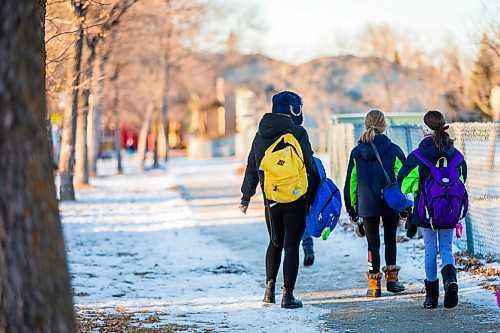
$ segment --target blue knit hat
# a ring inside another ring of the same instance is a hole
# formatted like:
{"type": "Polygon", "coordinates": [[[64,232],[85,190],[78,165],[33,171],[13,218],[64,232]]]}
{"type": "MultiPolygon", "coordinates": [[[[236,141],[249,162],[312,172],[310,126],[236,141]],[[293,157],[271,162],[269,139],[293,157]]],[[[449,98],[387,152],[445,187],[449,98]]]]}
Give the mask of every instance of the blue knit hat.
{"type": "Polygon", "coordinates": [[[283,91],[273,96],[272,101],[272,113],[278,113],[290,115],[295,125],[301,125],[303,122],[302,99],[299,95],[293,92],[289,91],[283,91]]]}

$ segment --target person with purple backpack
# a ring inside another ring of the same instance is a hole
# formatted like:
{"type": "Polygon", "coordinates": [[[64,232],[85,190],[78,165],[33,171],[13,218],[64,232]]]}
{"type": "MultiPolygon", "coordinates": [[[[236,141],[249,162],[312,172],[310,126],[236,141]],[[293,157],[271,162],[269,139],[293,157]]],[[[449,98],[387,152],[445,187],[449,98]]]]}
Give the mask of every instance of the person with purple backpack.
{"type": "Polygon", "coordinates": [[[423,235],[425,247],[425,271],[426,275],[425,284],[426,295],[424,303],[424,307],[428,309],[436,308],[438,304],[439,292],[439,280],[437,274],[437,253],[441,255],[442,265],[441,273],[445,292],[444,303],[444,308],[454,308],[458,302],[458,287],[454,257],[452,251],[452,245],[454,230],[467,213],[468,207],[468,196],[464,185],[467,178],[467,165],[463,155],[454,146],[454,141],[447,132],[448,127],[443,114],[438,111],[428,111],[423,118],[423,125],[424,137],[416,150],[409,154],[398,175],[398,181],[404,194],[413,193],[415,197],[412,219],[413,227],[420,227],[423,235]]]}

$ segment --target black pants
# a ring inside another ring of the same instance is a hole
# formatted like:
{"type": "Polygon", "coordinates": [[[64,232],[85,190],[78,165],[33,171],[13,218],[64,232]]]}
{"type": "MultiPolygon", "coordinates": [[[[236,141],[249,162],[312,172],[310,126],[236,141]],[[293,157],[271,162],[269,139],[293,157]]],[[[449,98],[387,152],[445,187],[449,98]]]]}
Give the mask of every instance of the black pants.
{"type": "MultiPolygon", "coordinates": [[[[380,246],[380,236],[379,231],[380,217],[371,217],[369,218],[363,218],[363,223],[366,234],[368,245],[368,264],[370,273],[378,273],[380,270],[380,256],[379,252],[380,246]]],[[[385,258],[386,265],[395,265],[397,252],[396,245],[396,236],[399,219],[399,215],[392,215],[388,216],[383,216],[382,220],[384,228],[385,258]]]]}
{"type": "Polygon", "coordinates": [[[299,248],[301,239],[305,229],[305,199],[301,198],[291,203],[277,204],[266,209],[266,222],[270,238],[266,256],[266,275],[267,281],[272,280],[276,281],[277,276],[281,262],[281,257],[283,249],[285,250],[283,268],[284,286],[289,289],[294,289],[299,267],[299,248]],[[275,244],[271,241],[273,229],[275,234],[275,244]]]}

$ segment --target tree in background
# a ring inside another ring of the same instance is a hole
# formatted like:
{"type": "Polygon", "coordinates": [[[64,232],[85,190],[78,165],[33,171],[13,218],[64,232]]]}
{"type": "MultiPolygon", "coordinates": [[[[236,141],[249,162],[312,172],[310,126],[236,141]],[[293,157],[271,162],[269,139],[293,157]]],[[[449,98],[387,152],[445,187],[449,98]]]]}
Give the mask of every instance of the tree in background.
{"type": "Polygon", "coordinates": [[[59,163],[60,187],[60,200],[74,200],[75,198],[73,183],[75,156],[76,134],[76,130],[78,110],[78,101],[80,85],[80,74],[82,56],[85,18],[88,9],[88,5],[83,1],[70,0],[74,13],[73,24],[74,32],[76,32],[76,39],[74,43],[74,54],[68,74],[68,82],[71,82],[71,92],[64,112],[63,131],[61,143],[61,150],[59,163]]]}
{"type": "Polygon", "coordinates": [[[368,55],[372,57],[373,70],[379,79],[385,93],[385,104],[383,110],[388,112],[393,111],[393,102],[394,88],[392,84],[394,72],[394,62],[395,54],[398,54],[398,62],[400,58],[397,48],[397,44],[399,37],[393,29],[387,25],[368,25],[365,30],[362,37],[363,44],[367,51],[368,55]]]}
{"type": "MultiPolygon", "coordinates": [[[[77,124],[77,144],[76,148],[79,155],[77,161],[75,173],[77,184],[88,184],[89,180],[89,153],[87,140],[90,136],[90,146],[95,148],[95,142],[99,140],[93,136],[101,134],[96,130],[91,130],[90,135],[87,135],[87,127],[88,117],[90,110],[90,92],[92,85],[91,83],[98,80],[94,75],[95,62],[97,55],[98,47],[106,37],[120,22],[123,17],[127,12],[138,0],[125,0],[123,1],[117,1],[111,6],[112,3],[103,4],[94,2],[87,16],[89,22],[85,31],[85,37],[86,55],[84,63],[85,67],[83,73],[83,86],[79,111],[79,116],[77,124]]],[[[96,108],[92,110],[92,119],[96,121],[91,124],[91,129],[100,128],[100,121],[102,115],[97,113],[102,109],[96,108]]],[[[96,150],[90,149],[92,155],[90,159],[92,165],[96,158],[96,150]]]]}
{"type": "Polygon", "coordinates": [[[443,65],[439,74],[444,76],[441,82],[446,107],[450,109],[457,116],[452,119],[455,120],[459,120],[459,116],[458,112],[465,110],[467,108],[465,80],[464,74],[460,60],[460,52],[456,46],[450,46],[450,43],[448,43],[443,55],[443,65]]]}
{"type": "Polygon", "coordinates": [[[2,0],[0,4],[0,79],[0,121],[2,127],[0,134],[0,315],[0,332],[75,332],[75,325],[66,259],[50,158],[46,125],[44,24],[45,0],[18,1],[14,0],[2,0]]]}
{"type": "Polygon", "coordinates": [[[490,46],[489,38],[485,35],[484,35],[480,44],[480,48],[478,57],[474,64],[471,80],[472,80],[471,89],[471,97],[474,104],[487,118],[491,119],[493,114],[490,97],[492,89],[499,81],[498,63],[498,59],[490,46]]]}
{"type": "Polygon", "coordinates": [[[60,179],[61,177],[60,196],[61,200],[74,200],[73,176],[75,169],[75,150],[79,153],[77,172],[77,182],[82,183],[88,183],[87,136],[87,118],[89,110],[90,83],[93,77],[94,62],[96,57],[96,49],[99,41],[104,37],[106,32],[118,24],[120,17],[138,0],[117,1],[109,11],[102,10],[102,6],[107,6],[111,4],[103,4],[92,1],[82,1],[70,0],[75,16],[77,31],[73,64],[68,74],[73,78],[71,101],[65,112],[63,134],[61,146],[61,155],[59,165],[60,179]],[[85,71],[81,71],[84,42],[87,48],[86,57],[83,63],[85,71]],[[84,86],[80,97],[80,84],[84,86]]]}

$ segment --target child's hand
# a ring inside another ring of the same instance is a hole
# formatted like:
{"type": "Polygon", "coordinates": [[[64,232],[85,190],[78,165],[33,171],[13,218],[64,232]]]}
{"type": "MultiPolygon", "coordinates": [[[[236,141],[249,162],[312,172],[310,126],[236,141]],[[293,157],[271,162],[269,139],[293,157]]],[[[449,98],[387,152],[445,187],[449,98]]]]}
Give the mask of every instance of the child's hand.
{"type": "Polygon", "coordinates": [[[327,228],[324,228],[321,234],[321,236],[323,240],[327,240],[329,238],[331,231],[330,227],[325,227],[327,228]]]}
{"type": "Polygon", "coordinates": [[[244,214],[246,215],[246,212],[248,208],[248,205],[246,205],[240,204],[239,207],[240,211],[244,214]]]}

